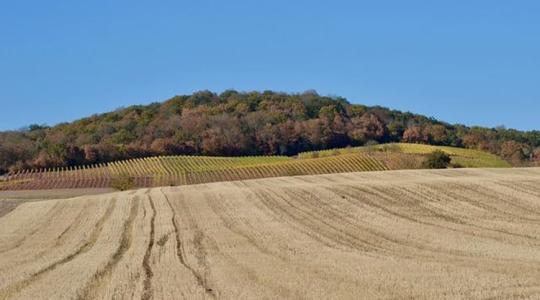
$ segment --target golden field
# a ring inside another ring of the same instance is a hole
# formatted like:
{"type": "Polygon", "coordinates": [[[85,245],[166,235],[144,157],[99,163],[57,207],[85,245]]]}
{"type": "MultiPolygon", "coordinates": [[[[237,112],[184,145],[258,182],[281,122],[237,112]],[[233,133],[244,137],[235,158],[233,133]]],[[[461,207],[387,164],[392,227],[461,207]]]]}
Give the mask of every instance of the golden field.
{"type": "Polygon", "coordinates": [[[540,168],[524,169],[473,169],[389,171],[275,178],[146,189],[62,199],[24,202],[0,217],[0,299],[330,299],[434,299],[515,298],[538,299],[540,295],[540,168]]]}

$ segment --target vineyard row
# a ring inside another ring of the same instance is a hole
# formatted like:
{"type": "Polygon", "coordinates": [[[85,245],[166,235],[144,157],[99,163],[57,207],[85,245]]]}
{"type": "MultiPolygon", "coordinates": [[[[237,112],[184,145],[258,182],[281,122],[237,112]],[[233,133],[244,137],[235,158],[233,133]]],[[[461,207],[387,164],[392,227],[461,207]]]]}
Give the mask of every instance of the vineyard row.
{"type": "Polygon", "coordinates": [[[246,158],[216,158],[172,157],[159,157],[116,162],[106,165],[98,165],[90,167],[82,167],[70,169],[49,170],[40,172],[22,172],[8,176],[7,181],[0,185],[0,189],[8,190],[79,188],[105,188],[110,187],[114,181],[120,178],[128,178],[134,187],[149,187],[173,185],[186,185],[212,182],[240,180],[285,176],[339,173],[346,172],[375,171],[387,170],[386,166],[376,159],[364,154],[353,154],[315,159],[277,159],[265,157],[252,159],[246,158]]]}

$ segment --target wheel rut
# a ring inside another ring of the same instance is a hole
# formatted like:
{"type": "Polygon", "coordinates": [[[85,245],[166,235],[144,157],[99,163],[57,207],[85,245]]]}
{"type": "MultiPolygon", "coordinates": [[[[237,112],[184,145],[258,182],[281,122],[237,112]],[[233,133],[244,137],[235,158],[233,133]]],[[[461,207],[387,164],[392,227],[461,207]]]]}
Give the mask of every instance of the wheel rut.
{"type": "Polygon", "coordinates": [[[151,267],[150,262],[151,255],[154,244],[155,234],[155,226],[156,210],[154,202],[152,198],[148,194],[148,197],[152,211],[151,223],[150,234],[150,239],[144,256],[142,265],[144,270],[145,278],[143,284],[144,290],[141,299],[146,300],[151,299],[153,295],[152,284],[152,278],[154,274],[151,267]]]}
{"type": "Polygon", "coordinates": [[[183,246],[180,237],[180,233],[177,222],[177,217],[176,212],[173,207],[171,202],[167,195],[161,190],[160,190],[166,200],[166,201],[172,212],[172,219],[171,219],[174,229],[175,233],[176,247],[177,256],[181,264],[191,272],[197,283],[204,291],[207,295],[213,297],[211,298],[216,298],[216,293],[207,283],[204,277],[187,263],[185,256],[183,246]]]}
{"type": "Polygon", "coordinates": [[[124,223],[120,243],[110,259],[105,266],[105,267],[97,271],[92,277],[90,281],[82,290],[79,295],[78,299],[90,299],[97,298],[97,291],[104,286],[110,276],[118,263],[120,262],[126,252],[131,248],[132,242],[133,225],[139,210],[141,201],[137,196],[132,202],[129,217],[124,223]]]}

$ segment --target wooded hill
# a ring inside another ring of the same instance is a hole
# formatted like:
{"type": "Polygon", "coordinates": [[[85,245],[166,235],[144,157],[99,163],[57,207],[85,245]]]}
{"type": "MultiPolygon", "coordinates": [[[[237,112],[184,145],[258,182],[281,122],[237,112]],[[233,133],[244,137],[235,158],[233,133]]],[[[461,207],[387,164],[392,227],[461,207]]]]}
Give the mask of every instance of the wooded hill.
{"type": "Polygon", "coordinates": [[[321,96],[311,90],[297,95],[269,91],[245,93],[229,90],[219,94],[203,91],[190,95],[176,96],[162,103],[133,106],[67,123],[63,123],[52,127],[36,125],[18,131],[0,132],[0,173],[31,168],[46,168],[101,163],[124,159],[163,155],[204,155],[227,156],[260,155],[295,155],[300,152],[307,151],[394,142],[402,142],[461,147],[482,150],[499,155],[514,165],[530,165],[540,162],[540,131],[526,132],[503,128],[470,127],[450,124],[417,114],[351,103],[340,97],[321,96]]]}

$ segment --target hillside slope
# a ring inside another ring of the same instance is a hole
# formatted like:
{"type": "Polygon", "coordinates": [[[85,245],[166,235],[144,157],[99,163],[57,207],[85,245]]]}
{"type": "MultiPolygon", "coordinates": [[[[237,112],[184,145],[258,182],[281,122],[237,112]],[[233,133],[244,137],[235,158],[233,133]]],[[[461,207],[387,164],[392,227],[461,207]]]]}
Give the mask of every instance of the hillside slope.
{"type": "Polygon", "coordinates": [[[305,152],[299,154],[299,158],[320,157],[318,158],[342,155],[346,155],[354,153],[367,153],[386,161],[390,169],[407,169],[407,164],[412,163],[399,160],[407,160],[407,156],[400,156],[399,154],[415,155],[421,157],[438,150],[442,151],[450,155],[452,159],[451,164],[457,167],[474,168],[500,168],[511,167],[511,164],[499,157],[493,154],[478,150],[444,146],[437,146],[420,144],[400,143],[391,143],[385,144],[360,147],[351,147],[339,149],[332,149],[319,151],[305,152]]]}
{"type": "Polygon", "coordinates": [[[516,169],[413,171],[398,171],[291,177],[152,189],[22,204],[0,220],[0,299],[75,299],[133,299],[276,298],[287,299],[310,298],[368,299],[395,298],[455,299],[460,298],[540,298],[540,169],[516,169]]]}
{"type": "Polygon", "coordinates": [[[282,156],[226,157],[180,156],[152,157],[141,159],[135,159],[91,166],[78,166],[74,168],[45,170],[27,170],[11,174],[0,184],[0,190],[24,190],[74,188],[102,188],[115,187],[121,189],[127,189],[139,187],[150,187],[182,185],[272,177],[300,175],[326,174],[347,172],[380,171],[388,169],[382,162],[367,154],[357,153],[348,155],[342,155],[333,157],[296,159],[282,156]]]}
{"type": "Polygon", "coordinates": [[[113,161],[153,156],[190,155],[223,156],[297,155],[302,152],[378,143],[401,142],[461,147],[486,151],[500,156],[518,166],[540,161],[540,131],[524,132],[501,127],[495,128],[470,127],[457,124],[451,124],[421,115],[378,107],[372,107],[349,103],[345,98],[321,96],[314,92],[291,94],[267,91],[243,93],[234,91],[227,91],[219,94],[203,91],[190,95],[176,96],[162,103],[133,106],[67,123],[60,124],[52,127],[32,125],[26,130],[0,133],[0,174],[25,169],[52,168],[106,163],[113,161]]]}
{"type": "Polygon", "coordinates": [[[89,166],[78,166],[74,168],[62,169],[31,170],[10,174],[0,185],[0,190],[18,190],[76,188],[101,188],[116,187],[122,189],[149,187],[182,185],[272,177],[299,175],[329,174],[334,173],[407,169],[421,169],[426,155],[436,150],[442,150],[452,156],[452,167],[472,167],[476,168],[511,167],[509,163],[494,155],[476,150],[448,147],[411,144],[386,144],[381,145],[300,153],[297,158],[282,156],[226,157],[190,156],[170,156],[142,158],[89,166]]]}

